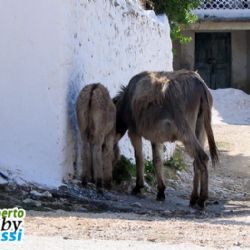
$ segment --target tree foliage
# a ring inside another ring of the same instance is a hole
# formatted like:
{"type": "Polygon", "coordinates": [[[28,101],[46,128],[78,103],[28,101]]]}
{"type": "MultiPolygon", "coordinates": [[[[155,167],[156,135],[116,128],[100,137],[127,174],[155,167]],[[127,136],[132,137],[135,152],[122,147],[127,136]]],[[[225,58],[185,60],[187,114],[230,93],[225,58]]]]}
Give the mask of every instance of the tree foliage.
{"type": "Polygon", "coordinates": [[[156,13],[157,14],[161,14],[166,13],[169,19],[171,28],[171,38],[174,40],[178,40],[182,43],[186,43],[191,41],[191,38],[183,35],[182,30],[188,25],[194,23],[197,19],[197,15],[196,17],[193,13],[192,15],[192,10],[198,7],[201,2],[201,0],[144,0],[144,4],[147,9],[153,8],[156,13]]]}

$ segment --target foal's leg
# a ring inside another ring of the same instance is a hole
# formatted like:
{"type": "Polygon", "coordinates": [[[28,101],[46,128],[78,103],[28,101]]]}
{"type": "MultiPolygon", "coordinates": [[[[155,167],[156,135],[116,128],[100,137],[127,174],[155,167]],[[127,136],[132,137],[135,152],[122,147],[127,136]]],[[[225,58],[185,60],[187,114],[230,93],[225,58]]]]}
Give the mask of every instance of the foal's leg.
{"type": "Polygon", "coordinates": [[[129,131],[128,134],[130,138],[132,144],[134,148],[135,157],[136,161],[136,185],[132,192],[132,194],[137,194],[141,192],[141,188],[145,187],[144,186],[144,162],[142,150],[142,140],[141,136],[137,135],[138,134],[131,132],[133,131],[129,131]]]}
{"type": "Polygon", "coordinates": [[[164,194],[165,189],[165,185],[163,175],[163,164],[162,160],[163,148],[163,144],[157,143],[151,143],[152,147],[153,161],[156,171],[158,193],[157,194],[157,200],[161,201],[165,200],[165,192],[164,194]]]}
{"type": "Polygon", "coordinates": [[[112,131],[111,133],[107,135],[104,142],[102,154],[103,154],[103,176],[104,184],[105,188],[110,189],[112,185],[112,172],[113,168],[112,166],[112,162],[114,158],[114,154],[113,150],[114,144],[115,135],[112,131]]]}
{"type": "Polygon", "coordinates": [[[98,136],[100,137],[95,137],[92,143],[92,154],[93,172],[95,181],[97,188],[102,188],[103,182],[103,173],[102,154],[102,147],[104,140],[103,136],[101,135],[98,136]]]}
{"type": "Polygon", "coordinates": [[[82,172],[81,176],[82,180],[82,185],[85,186],[90,180],[91,182],[93,178],[92,173],[92,166],[91,151],[91,147],[87,137],[88,136],[82,135],[81,155],[82,165],[82,172]]]}

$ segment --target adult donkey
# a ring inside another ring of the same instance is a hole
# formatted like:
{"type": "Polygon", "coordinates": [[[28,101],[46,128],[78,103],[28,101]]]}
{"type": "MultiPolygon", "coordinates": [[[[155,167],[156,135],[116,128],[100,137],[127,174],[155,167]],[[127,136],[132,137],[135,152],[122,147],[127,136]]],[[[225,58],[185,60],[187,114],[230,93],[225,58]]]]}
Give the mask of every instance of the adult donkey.
{"type": "Polygon", "coordinates": [[[153,157],[153,161],[156,171],[157,181],[158,187],[157,200],[165,200],[163,172],[162,152],[164,142],[173,142],[177,140],[182,142],[190,156],[194,158],[194,170],[193,189],[190,201],[190,206],[197,206],[204,209],[208,195],[208,174],[207,165],[209,158],[204,150],[204,146],[205,132],[207,136],[212,163],[215,164],[218,159],[217,150],[211,125],[211,117],[212,97],[205,83],[202,79],[196,72],[183,70],[172,72],[143,72],[133,77],[127,86],[122,88],[121,92],[113,99],[117,109],[116,132],[122,137],[127,130],[135,152],[136,166],[136,185],[132,192],[135,194],[140,193],[141,189],[144,185],[144,163],[142,149],[142,136],[151,141],[153,157]]]}

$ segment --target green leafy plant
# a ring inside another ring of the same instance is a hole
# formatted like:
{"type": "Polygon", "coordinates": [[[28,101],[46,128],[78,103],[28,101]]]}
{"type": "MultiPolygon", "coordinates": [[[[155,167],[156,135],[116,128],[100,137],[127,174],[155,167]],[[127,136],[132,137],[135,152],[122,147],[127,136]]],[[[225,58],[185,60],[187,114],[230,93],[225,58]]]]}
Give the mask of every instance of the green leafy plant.
{"type": "Polygon", "coordinates": [[[171,30],[171,36],[172,40],[178,40],[182,43],[187,43],[191,41],[191,37],[190,37],[183,35],[182,31],[186,26],[191,24],[197,21],[197,16],[193,14],[192,15],[192,10],[196,8],[200,5],[201,1],[202,0],[141,0],[146,9],[155,9],[153,10],[157,13],[155,14],[161,14],[165,13],[168,17],[170,22],[171,30]]]}
{"type": "Polygon", "coordinates": [[[121,155],[121,157],[119,161],[117,163],[113,171],[113,178],[116,184],[121,184],[122,181],[128,181],[132,179],[132,177],[136,176],[136,168],[135,164],[132,163],[130,159],[127,158],[123,155],[121,155]]]}
{"type": "Polygon", "coordinates": [[[145,159],[144,165],[145,169],[144,174],[145,172],[145,176],[144,176],[147,183],[151,185],[155,182],[155,168],[153,164],[152,160],[147,159],[146,161],[145,159]]]}
{"type": "Polygon", "coordinates": [[[187,166],[184,161],[182,155],[182,151],[180,147],[176,146],[176,149],[173,156],[167,161],[164,164],[166,167],[172,169],[180,171],[186,170],[187,166]]]}
{"type": "MultiPolygon", "coordinates": [[[[113,176],[115,183],[119,185],[123,181],[129,181],[134,177],[136,176],[136,167],[134,163],[132,163],[131,159],[126,158],[124,155],[122,155],[116,166],[113,171],[113,176]]],[[[183,159],[182,154],[182,150],[181,148],[177,146],[174,154],[169,160],[164,163],[164,165],[167,171],[166,171],[167,176],[170,177],[176,174],[176,171],[181,171],[186,170],[186,165],[183,159]]],[[[144,175],[146,182],[150,185],[154,185],[156,181],[155,172],[155,168],[153,162],[153,161],[149,159],[150,158],[146,159],[144,165],[145,169],[144,173],[146,174],[144,175]]]]}

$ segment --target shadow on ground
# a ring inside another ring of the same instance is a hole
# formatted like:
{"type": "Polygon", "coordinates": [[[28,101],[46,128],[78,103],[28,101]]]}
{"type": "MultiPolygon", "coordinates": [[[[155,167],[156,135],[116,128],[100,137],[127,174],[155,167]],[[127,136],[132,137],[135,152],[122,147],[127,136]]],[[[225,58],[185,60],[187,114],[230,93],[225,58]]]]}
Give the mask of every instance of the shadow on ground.
{"type": "MultiPolygon", "coordinates": [[[[102,194],[98,193],[93,185],[88,188],[83,188],[75,184],[70,184],[64,185],[57,189],[49,190],[42,189],[32,185],[21,186],[14,184],[0,185],[0,208],[4,208],[21,207],[27,210],[32,210],[51,213],[42,213],[42,216],[57,216],[56,211],[61,210],[71,212],[77,212],[77,216],[85,216],[88,212],[100,213],[128,213],[147,216],[139,217],[149,221],[151,217],[156,216],[163,220],[170,218],[195,219],[202,221],[207,218],[220,218],[213,223],[250,225],[250,221],[234,220],[241,217],[250,217],[250,173],[248,163],[250,163],[250,157],[242,154],[232,156],[225,150],[220,151],[222,161],[221,165],[215,168],[209,167],[210,177],[209,181],[210,185],[210,197],[205,211],[195,210],[189,207],[189,196],[192,190],[192,160],[189,161],[187,171],[178,173],[178,178],[167,180],[166,196],[166,200],[163,202],[156,201],[156,193],[153,188],[150,192],[145,192],[144,197],[138,197],[132,196],[129,192],[115,191],[106,191],[102,194]],[[239,164],[231,169],[227,169],[227,162],[239,164]],[[244,169],[240,167],[244,162],[244,169]]],[[[65,213],[65,216],[70,216],[70,213],[65,213]]],[[[131,219],[135,218],[131,215],[131,219]]]]}

